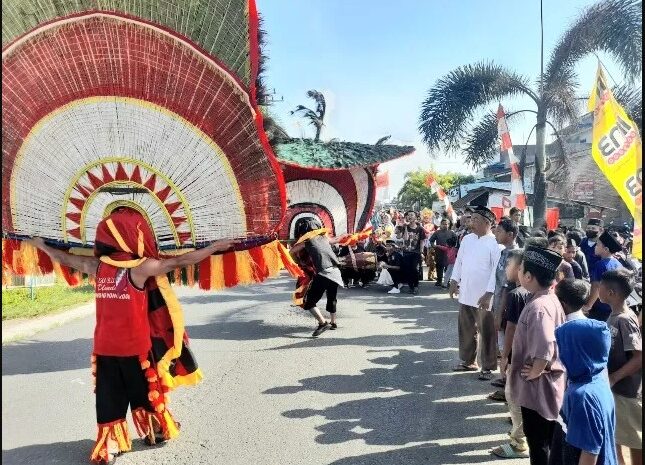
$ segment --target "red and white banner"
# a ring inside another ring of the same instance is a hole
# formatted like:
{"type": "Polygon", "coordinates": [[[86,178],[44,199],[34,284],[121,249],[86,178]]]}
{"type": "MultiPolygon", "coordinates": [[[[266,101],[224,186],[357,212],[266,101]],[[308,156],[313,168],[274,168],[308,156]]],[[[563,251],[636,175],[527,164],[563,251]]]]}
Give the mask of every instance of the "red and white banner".
{"type": "Polygon", "coordinates": [[[457,221],[457,216],[448,197],[443,189],[430,172],[426,178],[425,182],[426,186],[430,187],[432,192],[437,194],[439,200],[443,202],[445,207],[445,210],[448,214],[453,222],[457,221]]]}
{"type": "Polygon", "coordinates": [[[501,151],[508,154],[511,171],[511,193],[510,195],[511,207],[516,207],[522,210],[526,209],[526,197],[523,188],[519,161],[514,154],[511,140],[505,116],[504,109],[500,103],[497,114],[498,132],[501,142],[501,151]]]}

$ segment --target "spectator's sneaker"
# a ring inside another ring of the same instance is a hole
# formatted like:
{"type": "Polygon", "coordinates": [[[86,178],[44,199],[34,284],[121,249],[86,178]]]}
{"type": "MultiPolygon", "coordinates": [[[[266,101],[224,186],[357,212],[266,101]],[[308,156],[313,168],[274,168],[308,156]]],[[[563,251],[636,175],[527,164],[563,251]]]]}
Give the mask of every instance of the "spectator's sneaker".
{"type": "Polygon", "coordinates": [[[312,337],[317,337],[325,331],[330,328],[330,326],[329,322],[325,321],[327,322],[319,324],[316,330],[312,333],[312,337]]]}
{"type": "Polygon", "coordinates": [[[389,292],[388,290],[388,294],[400,294],[401,292],[399,288],[395,287],[393,287],[389,292]]]}

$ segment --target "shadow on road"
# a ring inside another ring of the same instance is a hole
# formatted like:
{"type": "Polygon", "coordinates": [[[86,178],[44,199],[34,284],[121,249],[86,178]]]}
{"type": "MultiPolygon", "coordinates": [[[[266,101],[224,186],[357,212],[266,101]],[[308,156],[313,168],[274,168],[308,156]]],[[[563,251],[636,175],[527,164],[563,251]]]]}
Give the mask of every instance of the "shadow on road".
{"type": "MultiPolygon", "coordinates": [[[[267,349],[267,351],[286,350],[290,349],[328,347],[353,346],[376,347],[387,347],[410,346],[422,345],[426,343],[429,337],[431,331],[427,331],[423,333],[412,333],[404,335],[382,335],[366,336],[354,338],[340,338],[324,337],[317,339],[308,338],[304,341],[267,349]]],[[[339,325],[343,324],[342,319],[339,319],[339,325]]]]}
{"type": "MultiPolygon", "coordinates": [[[[486,453],[468,453],[468,446],[461,445],[446,445],[442,446],[433,444],[425,444],[416,446],[403,448],[385,452],[367,454],[360,456],[356,456],[346,457],[328,464],[331,465],[381,465],[404,464],[440,464],[444,465],[461,464],[474,464],[483,462],[488,463],[496,462],[504,463],[502,459],[496,460],[486,453]],[[439,457],[452,456],[446,460],[439,457]]],[[[479,449],[488,449],[499,445],[499,441],[487,441],[476,444],[479,449]]]]}
{"type": "Polygon", "coordinates": [[[12,449],[2,451],[2,463],[8,465],[23,465],[32,464],[45,465],[54,464],[58,465],[62,464],[69,465],[88,465],[90,453],[95,441],[88,439],[70,442],[62,442],[50,444],[38,444],[12,449]]]}
{"type": "MultiPolygon", "coordinates": [[[[402,329],[416,331],[404,335],[382,336],[370,336],[352,339],[325,339],[292,344],[278,349],[315,346],[361,345],[375,347],[398,347],[387,355],[369,360],[376,367],[361,370],[360,374],[352,375],[343,374],[319,376],[299,380],[297,385],[272,388],[262,393],[268,395],[287,395],[305,391],[311,391],[329,394],[349,394],[374,393],[372,397],[342,402],[329,407],[288,410],[282,413],[285,417],[296,420],[320,416],[326,423],[316,427],[316,442],[320,444],[340,444],[354,440],[363,440],[367,445],[390,446],[412,446],[391,451],[341,459],[333,463],[337,465],[365,465],[407,463],[469,464],[493,461],[488,449],[502,443],[505,433],[510,429],[506,404],[489,401],[485,396],[493,390],[488,382],[478,381],[475,373],[453,373],[451,369],[457,361],[456,305],[446,300],[428,299],[427,294],[403,302],[384,298],[367,307],[368,312],[394,321],[402,329]],[[407,346],[422,347],[420,351],[399,348],[407,346]]],[[[431,295],[440,293],[430,291],[431,295]]]]}
{"type": "MultiPolygon", "coordinates": [[[[69,442],[61,442],[50,444],[36,444],[2,451],[2,465],[48,465],[52,464],[61,465],[86,465],[90,464],[89,458],[96,441],[87,439],[69,442]]],[[[137,452],[150,448],[134,435],[132,442],[132,450],[117,457],[116,464],[120,463],[122,459],[118,457],[126,457],[136,460],[137,452]]],[[[153,448],[164,447],[164,443],[156,446],[152,446],[153,448]]]]}
{"type": "Polygon", "coordinates": [[[270,339],[278,337],[286,337],[292,332],[300,332],[313,331],[312,326],[297,326],[273,325],[267,324],[262,320],[238,321],[216,320],[212,322],[204,325],[192,325],[185,327],[191,339],[227,340],[236,341],[248,341],[264,339],[270,339]]]}
{"type": "Polygon", "coordinates": [[[69,341],[25,341],[2,345],[2,376],[8,376],[12,375],[55,372],[90,368],[90,358],[93,346],[92,338],[80,338],[69,341]]]}

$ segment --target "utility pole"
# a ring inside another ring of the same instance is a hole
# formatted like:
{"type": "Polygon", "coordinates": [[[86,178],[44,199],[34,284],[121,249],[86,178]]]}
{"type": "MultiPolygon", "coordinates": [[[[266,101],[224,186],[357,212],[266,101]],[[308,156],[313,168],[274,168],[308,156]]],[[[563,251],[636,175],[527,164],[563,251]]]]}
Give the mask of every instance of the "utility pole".
{"type": "Polygon", "coordinates": [[[263,97],[262,101],[258,101],[258,104],[261,105],[267,106],[272,104],[276,102],[283,102],[285,97],[281,96],[277,99],[277,94],[275,88],[274,88],[270,90],[272,91],[267,92],[265,96],[263,97]]]}

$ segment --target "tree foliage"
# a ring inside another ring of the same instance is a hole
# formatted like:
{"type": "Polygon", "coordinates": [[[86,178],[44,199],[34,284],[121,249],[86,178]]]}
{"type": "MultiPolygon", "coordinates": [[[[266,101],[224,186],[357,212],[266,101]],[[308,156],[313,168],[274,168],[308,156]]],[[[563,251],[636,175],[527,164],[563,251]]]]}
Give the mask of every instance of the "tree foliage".
{"type": "Polygon", "coordinates": [[[324,119],[326,111],[326,103],[324,95],[320,92],[316,90],[309,90],[306,95],[315,101],[316,105],[314,110],[302,105],[298,105],[291,113],[292,115],[299,114],[309,122],[309,124],[315,128],[315,134],[314,141],[319,141],[321,132],[324,125],[324,119]]]}
{"type": "MultiPolygon", "coordinates": [[[[431,208],[433,201],[439,199],[426,184],[426,180],[431,171],[417,170],[405,174],[405,183],[396,196],[396,203],[402,208],[413,208],[418,204],[421,209],[425,207],[431,208]]],[[[434,177],[447,193],[452,188],[459,185],[469,183],[474,181],[474,176],[449,172],[445,174],[433,174],[434,177]]]]}
{"type": "MultiPolygon", "coordinates": [[[[536,115],[536,141],[537,145],[534,216],[540,222],[546,210],[545,149],[545,133],[547,125],[561,127],[566,124],[576,124],[583,103],[577,98],[580,83],[574,67],[584,57],[599,52],[610,54],[621,67],[631,87],[642,73],[642,2],[638,0],[602,0],[586,10],[564,33],[552,51],[543,75],[532,80],[500,65],[485,61],[456,68],[438,81],[429,91],[421,107],[419,130],[431,153],[436,154],[464,152],[467,164],[478,168],[489,162],[497,149],[496,128],[491,106],[520,95],[528,96],[536,104],[530,111],[536,115]],[[480,119],[476,119],[482,110],[488,109],[480,119]]],[[[621,97],[630,102],[626,111],[639,111],[642,107],[642,98],[637,90],[621,89],[621,97]]],[[[640,122],[640,115],[631,115],[640,122]]],[[[591,86],[592,81],[590,77],[586,85],[591,86]]]]}

